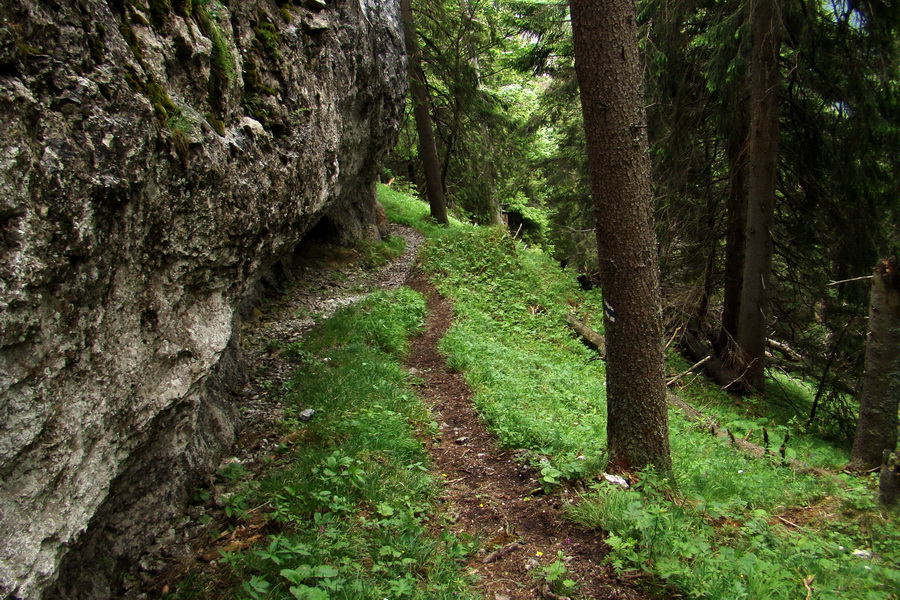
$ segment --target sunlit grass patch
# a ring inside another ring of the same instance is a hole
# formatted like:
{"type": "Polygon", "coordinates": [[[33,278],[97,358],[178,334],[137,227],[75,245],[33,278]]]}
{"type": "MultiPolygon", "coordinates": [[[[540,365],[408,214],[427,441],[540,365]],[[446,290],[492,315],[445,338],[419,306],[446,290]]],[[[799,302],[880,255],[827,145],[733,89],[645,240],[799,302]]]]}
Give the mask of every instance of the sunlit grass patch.
{"type": "MultiPolygon", "coordinates": [[[[649,572],[687,597],[728,599],[895,598],[900,585],[900,530],[875,505],[874,481],[839,474],[847,454],[773,406],[810,403],[811,387],[776,373],[770,398],[732,396],[699,376],[682,379],[677,391],[685,400],[736,435],[763,446],[763,427],[768,433],[770,456],[754,459],[670,410],[670,435],[675,481],[663,484],[650,475],[636,489],[624,490],[603,485],[593,487],[569,510],[573,520],[610,531],[611,563],[619,569],[649,572]],[[822,477],[784,467],[779,450],[787,437],[785,456],[833,472],[822,477]]],[[[526,449],[545,474],[541,483],[549,493],[561,478],[582,479],[586,484],[603,464],[606,428],[604,365],[567,330],[564,314],[575,311],[599,331],[600,293],[579,291],[573,274],[562,270],[548,257],[510,239],[501,228],[428,228],[421,260],[440,292],[453,300],[455,322],[440,345],[451,367],[463,373],[473,390],[476,407],[502,445],[526,449]]],[[[690,365],[674,355],[668,361],[670,373],[680,373],[690,365]]]]}
{"type": "MultiPolygon", "coordinates": [[[[237,584],[225,597],[247,599],[316,599],[339,598],[369,600],[373,598],[452,599],[476,597],[460,563],[474,550],[474,543],[446,532],[434,503],[439,486],[428,469],[429,460],[416,434],[434,429],[429,413],[410,388],[409,376],[397,361],[407,349],[407,338],[421,326],[425,311],[424,299],[414,291],[404,288],[373,294],[358,305],[341,310],[289,351],[301,364],[287,388],[284,439],[273,457],[273,467],[259,480],[248,482],[231,497],[241,497],[241,510],[234,513],[236,527],[246,524],[267,535],[257,535],[253,544],[224,554],[222,561],[228,565],[237,584]],[[309,421],[299,417],[302,408],[316,411],[309,421]]],[[[196,578],[185,585],[185,594],[199,586],[196,578]]]]}

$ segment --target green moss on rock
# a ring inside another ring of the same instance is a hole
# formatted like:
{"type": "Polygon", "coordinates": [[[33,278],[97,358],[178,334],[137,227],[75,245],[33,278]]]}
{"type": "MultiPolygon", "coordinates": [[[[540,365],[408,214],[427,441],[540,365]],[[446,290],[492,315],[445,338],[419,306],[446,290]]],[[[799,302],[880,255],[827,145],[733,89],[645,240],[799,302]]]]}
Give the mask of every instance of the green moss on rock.
{"type": "Polygon", "coordinates": [[[165,121],[176,114],[178,110],[166,91],[155,82],[146,83],[146,92],[157,116],[161,121],[165,121]]]}
{"type": "Polygon", "coordinates": [[[174,0],[173,8],[175,13],[181,16],[186,18],[191,16],[193,9],[193,0],[174,0]]]}
{"type": "Polygon", "coordinates": [[[171,12],[171,0],[149,0],[149,11],[153,24],[159,26],[163,25],[171,12]]]}
{"type": "Polygon", "coordinates": [[[226,130],[224,122],[211,113],[207,113],[205,117],[210,126],[216,131],[216,133],[222,137],[226,137],[226,130]]]}
{"type": "Polygon", "coordinates": [[[281,39],[277,29],[273,23],[267,21],[261,23],[254,28],[254,32],[264,54],[273,60],[280,60],[281,39]]]}
{"type": "Polygon", "coordinates": [[[119,26],[120,32],[136,60],[139,62],[143,62],[143,53],[139,41],[133,28],[129,24],[122,22],[119,26]]]}

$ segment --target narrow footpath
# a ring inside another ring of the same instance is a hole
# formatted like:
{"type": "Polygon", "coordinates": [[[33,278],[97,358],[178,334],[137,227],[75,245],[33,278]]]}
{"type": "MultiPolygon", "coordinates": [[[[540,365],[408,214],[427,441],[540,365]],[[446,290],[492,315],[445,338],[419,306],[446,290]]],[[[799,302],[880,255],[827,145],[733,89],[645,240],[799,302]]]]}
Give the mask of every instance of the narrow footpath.
{"type": "MultiPolygon", "coordinates": [[[[325,244],[312,243],[296,256],[296,279],[276,298],[265,302],[246,322],[241,332],[249,380],[241,408],[245,427],[229,461],[239,462],[252,474],[264,469],[264,460],[277,445],[283,388],[297,365],[281,350],[301,340],[304,334],[337,309],[357,301],[371,291],[406,285],[426,296],[428,313],[425,330],[412,340],[406,368],[422,381],[417,390],[438,424],[438,433],[423,440],[438,475],[447,483],[440,499],[456,533],[472,535],[481,548],[466,567],[477,579],[485,600],[564,600],[541,578],[545,568],[558,560],[565,564],[565,578],[577,582],[572,598],[635,600],[649,597],[638,590],[635,581],[623,581],[602,561],[608,549],[600,531],[586,531],[563,519],[562,504],[575,497],[569,489],[545,496],[537,479],[538,474],[524,459],[524,452],[500,449],[471,405],[471,393],[461,375],[449,371],[437,347],[452,321],[452,304],[438,294],[423,274],[414,272],[415,257],[423,236],[412,229],[392,224],[392,233],[407,240],[404,254],[377,270],[363,268],[361,253],[325,244]]],[[[212,497],[206,504],[191,507],[182,520],[141,558],[141,569],[121,596],[127,600],[145,600],[167,596],[187,573],[205,571],[214,581],[221,550],[243,550],[261,537],[261,523],[240,528],[228,536],[210,536],[205,516],[216,500],[212,497]]]]}
{"type": "Polygon", "coordinates": [[[447,483],[442,499],[458,533],[468,533],[483,542],[482,549],[469,563],[470,572],[478,576],[486,600],[520,600],[540,598],[551,600],[561,598],[540,577],[543,567],[561,559],[566,565],[566,577],[577,582],[576,593],[579,598],[631,600],[644,597],[626,582],[618,580],[610,568],[601,563],[608,549],[600,532],[584,530],[565,520],[562,513],[562,503],[567,501],[567,489],[562,497],[542,495],[537,471],[520,459],[521,453],[500,449],[472,407],[470,391],[460,374],[450,372],[438,351],[438,343],[451,324],[452,310],[450,302],[440,296],[423,275],[415,274],[406,285],[426,296],[428,310],[425,332],[413,339],[407,365],[412,373],[423,380],[418,390],[420,397],[428,404],[439,429],[439,436],[427,445],[435,468],[447,483]]]}

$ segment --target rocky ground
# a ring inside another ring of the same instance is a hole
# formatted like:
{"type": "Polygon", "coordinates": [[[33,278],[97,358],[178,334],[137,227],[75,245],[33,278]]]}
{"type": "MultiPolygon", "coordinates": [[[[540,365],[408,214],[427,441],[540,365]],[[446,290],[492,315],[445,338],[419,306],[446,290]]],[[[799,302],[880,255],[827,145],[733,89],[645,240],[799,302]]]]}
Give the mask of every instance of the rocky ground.
{"type": "MultiPolygon", "coordinates": [[[[364,254],[358,250],[316,241],[305,242],[296,253],[291,282],[261,306],[252,310],[241,327],[242,349],[248,369],[248,384],[240,408],[243,422],[241,435],[232,455],[222,464],[239,463],[251,473],[261,468],[261,461],[279,442],[278,422],[282,416],[281,398],[284,386],[296,366],[280,350],[302,339],[303,335],[340,308],[356,302],[372,290],[393,288],[404,284],[412,268],[422,235],[410,228],[392,225],[390,234],[405,238],[406,246],[402,255],[379,269],[366,268],[364,254]]],[[[222,506],[225,496],[220,491],[220,483],[212,477],[201,491],[201,501],[187,509],[140,559],[137,568],[126,575],[121,593],[126,600],[147,600],[163,596],[174,589],[174,583],[190,571],[207,567],[220,556],[219,550],[227,540],[215,539],[210,533],[217,525],[207,519],[214,505],[222,506]]],[[[246,542],[254,533],[241,532],[248,535],[239,544],[246,542]]]]}
{"type": "MultiPolygon", "coordinates": [[[[418,390],[439,425],[439,439],[428,443],[434,466],[448,483],[441,500],[457,531],[484,540],[483,549],[471,559],[468,569],[478,576],[486,600],[561,599],[537,575],[542,567],[556,560],[564,560],[569,578],[577,579],[580,598],[633,600],[643,597],[632,582],[619,580],[602,562],[607,550],[600,531],[585,531],[562,519],[562,506],[571,492],[548,496],[541,494],[536,472],[521,459],[522,453],[500,449],[472,409],[469,390],[460,375],[449,371],[437,350],[437,343],[451,324],[452,308],[413,267],[421,235],[410,229],[394,225],[391,233],[406,238],[404,255],[376,271],[364,269],[360,252],[323,244],[308,244],[299,256],[295,280],[283,293],[253,313],[242,329],[245,356],[251,369],[246,402],[241,406],[246,426],[230,462],[239,462],[253,473],[263,457],[278,443],[279,397],[294,367],[280,350],[297,341],[318,322],[341,307],[359,300],[372,290],[408,285],[428,298],[426,332],[414,339],[406,366],[422,380],[418,390]]],[[[217,501],[216,482],[211,480],[208,501],[189,510],[142,559],[141,570],[129,578],[123,597],[133,599],[157,598],[174,589],[174,582],[191,570],[214,569],[221,548],[242,549],[261,536],[250,524],[235,539],[212,539],[203,517],[217,501]]]]}

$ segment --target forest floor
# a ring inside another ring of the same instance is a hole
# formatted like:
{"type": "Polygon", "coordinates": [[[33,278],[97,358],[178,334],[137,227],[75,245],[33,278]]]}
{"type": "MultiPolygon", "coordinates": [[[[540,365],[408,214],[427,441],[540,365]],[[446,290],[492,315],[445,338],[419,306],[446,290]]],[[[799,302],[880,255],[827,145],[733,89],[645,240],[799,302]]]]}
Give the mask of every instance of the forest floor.
{"type": "MultiPolygon", "coordinates": [[[[242,409],[244,429],[230,462],[239,462],[252,477],[264,470],[266,459],[279,443],[280,395],[295,366],[280,349],[301,339],[305,333],[337,309],[360,299],[369,291],[407,285],[425,296],[428,310],[425,330],[413,340],[405,365],[421,382],[416,389],[438,426],[437,436],[423,436],[434,470],[445,483],[439,500],[455,531],[480,540],[480,549],[468,560],[467,573],[477,576],[477,587],[487,600],[560,599],[536,573],[555,560],[565,565],[566,577],[576,580],[579,598],[631,600],[648,597],[640,588],[641,581],[620,580],[603,560],[608,550],[600,531],[583,529],[563,518],[562,506],[573,492],[560,487],[553,495],[544,495],[536,472],[516,451],[501,449],[471,406],[471,394],[461,375],[450,371],[436,346],[451,324],[453,307],[435,291],[425,276],[413,270],[420,234],[411,229],[392,224],[392,233],[407,240],[404,254],[379,269],[365,268],[362,253],[324,244],[310,244],[298,258],[296,279],[277,297],[255,310],[242,332],[250,379],[242,409]]],[[[194,505],[140,561],[142,570],[127,578],[122,597],[134,599],[170,597],[186,574],[203,572],[206,580],[212,582],[212,597],[229,586],[227,570],[220,565],[221,551],[240,551],[263,539],[261,526],[248,525],[224,534],[213,534],[224,522],[222,495],[214,483],[210,497],[201,505],[194,505]]]]}
{"type": "Polygon", "coordinates": [[[601,563],[608,549],[599,530],[587,531],[564,519],[561,506],[570,490],[544,496],[535,468],[520,460],[517,451],[500,449],[472,407],[471,394],[461,375],[450,371],[438,351],[438,343],[451,324],[452,306],[438,294],[422,274],[414,274],[407,285],[426,297],[428,310],[425,331],[414,339],[407,364],[423,381],[418,390],[421,398],[428,404],[441,434],[428,448],[434,467],[447,482],[441,500],[454,518],[456,530],[486,541],[484,551],[470,561],[470,571],[479,577],[479,586],[488,600],[522,600],[536,598],[557,598],[546,584],[537,583],[531,571],[546,563],[546,558],[563,557],[568,575],[577,581],[579,597],[599,599],[634,599],[643,597],[633,586],[618,579],[609,567],[601,563]]]}

